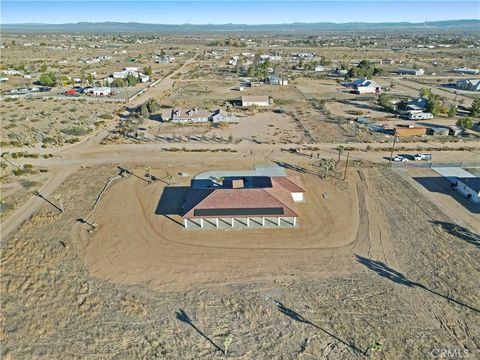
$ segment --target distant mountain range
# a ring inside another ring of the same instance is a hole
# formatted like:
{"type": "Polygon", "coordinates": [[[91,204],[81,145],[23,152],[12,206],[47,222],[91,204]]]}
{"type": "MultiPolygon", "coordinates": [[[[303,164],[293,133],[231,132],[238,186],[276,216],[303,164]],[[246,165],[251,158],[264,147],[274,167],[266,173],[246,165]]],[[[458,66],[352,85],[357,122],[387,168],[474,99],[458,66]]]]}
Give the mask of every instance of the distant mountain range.
{"type": "Polygon", "coordinates": [[[0,24],[1,31],[20,32],[103,32],[105,33],[116,32],[149,33],[163,32],[168,33],[224,32],[284,32],[325,31],[335,31],[376,30],[398,30],[402,29],[406,30],[425,29],[457,29],[478,30],[480,27],[480,20],[476,19],[470,19],[468,20],[451,20],[420,23],[401,22],[379,23],[354,22],[344,23],[328,23],[330,22],[310,23],[268,24],[258,25],[236,24],[206,24],[202,25],[190,24],[175,25],[161,24],[151,24],[131,22],[85,22],[58,24],[25,23],[23,24],[0,24]]]}

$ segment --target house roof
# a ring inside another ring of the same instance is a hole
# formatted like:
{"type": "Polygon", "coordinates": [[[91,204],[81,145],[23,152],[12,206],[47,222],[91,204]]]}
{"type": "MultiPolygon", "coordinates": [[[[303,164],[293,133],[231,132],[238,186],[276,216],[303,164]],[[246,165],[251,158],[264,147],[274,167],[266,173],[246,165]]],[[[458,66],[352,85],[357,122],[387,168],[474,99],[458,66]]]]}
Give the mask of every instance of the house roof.
{"type": "Polygon", "coordinates": [[[282,177],[271,177],[272,183],[276,183],[291,192],[305,192],[305,190],[299,176],[290,176],[286,177],[282,176],[282,177]]]}
{"type": "Polygon", "coordinates": [[[268,102],[269,100],[269,96],[242,96],[242,102],[268,102]]]}
{"type": "Polygon", "coordinates": [[[297,215],[292,197],[290,192],[302,192],[304,191],[299,178],[296,177],[288,178],[273,177],[271,187],[257,188],[192,188],[188,191],[186,201],[184,205],[184,218],[217,217],[252,216],[279,216],[292,217],[297,215]]]}
{"type": "Polygon", "coordinates": [[[169,109],[163,112],[162,113],[162,118],[172,120],[180,120],[200,118],[207,118],[217,114],[218,110],[213,112],[211,111],[201,109],[192,108],[188,109],[169,109]]]}

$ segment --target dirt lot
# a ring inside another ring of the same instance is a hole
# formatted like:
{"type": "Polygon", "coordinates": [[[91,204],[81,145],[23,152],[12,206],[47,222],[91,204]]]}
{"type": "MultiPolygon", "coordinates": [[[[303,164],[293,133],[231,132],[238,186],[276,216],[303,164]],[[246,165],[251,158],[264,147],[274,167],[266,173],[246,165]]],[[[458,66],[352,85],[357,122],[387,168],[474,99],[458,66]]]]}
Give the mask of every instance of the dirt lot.
{"type": "MultiPolygon", "coordinates": [[[[277,230],[250,243],[258,230],[246,232],[224,231],[186,232],[174,221],[154,215],[163,186],[158,182],[150,185],[134,176],[115,181],[102,198],[90,219],[99,225],[97,233],[87,233],[88,225],[75,222],[78,217],[86,217],[108,178],[118,173],[114,166],[85,169],[70,176],[60,190],[64,195],[64,214],[46,205],[16,232],[2,241],[2,357],[6,359],[30,358],[34,359],[71,358],[129,358],[207,359],[224,357],[219,350],[228,334],[233,336],[228,357],[240,359],[266,359],[315,358],[344,359],[370,357],[382,359],[402,358],[429,359],[432,349],[448,348],[468,351],[473,358],[479,355],[479,299],[477,287],[478,229],[469,224],[454,222],[409,182],[381,167],[351,168],[347,182],[320,180],[306,160],[293,164],[306,170],[300,173],[307,187],[306,202],[300,206],[300,237],[293,238],[295,230],[277,230]],[[371,350],[375,342],[381,344],[382,351],[371,350]]],[[[180,158],[173,157],[151,165],[156,175],[163,179],[177,172],[180,158]]],[[[212,166],[228,168],[232,162],[212,155],[209,161],[187,168],[192,175],[212,166]]],[[[234,156],[235,168],[248,168],[261,159],[234,156]]],[[[173,175],[174,185],[185,185],[186,178],[173,175]]],[[[132,167],[139,176],[142,168],[132,167]]]]}

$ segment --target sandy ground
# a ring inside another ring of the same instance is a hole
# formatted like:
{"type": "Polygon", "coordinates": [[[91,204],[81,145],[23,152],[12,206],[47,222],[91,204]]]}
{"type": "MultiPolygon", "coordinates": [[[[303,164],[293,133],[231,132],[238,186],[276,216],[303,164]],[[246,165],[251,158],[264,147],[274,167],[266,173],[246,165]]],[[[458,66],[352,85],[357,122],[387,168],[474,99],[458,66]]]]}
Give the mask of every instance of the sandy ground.
{"type": "MultiPolygon", "coordinates": [[[[99,229],[91,236],[83,226],[77,244],[88,244],[85,252],[85,260],[93,275],[111,281],[125,283],[148,282],[166,289],[182,289],[227,281],[234,283],[274,277],[285,277],[297,268],[304,273],[318,272],[316,261],[323,255],[336,253],[335,249],[344,249],[354,242],[358,225],[358,205],[354,173],[351,185],[338,182],[336,185],[320,180],[317,175],[305,174],[303,178],[308,196],[307,202],[299,204],[299,229],[200,231],[188,231],[183,228],[181,216],[173,214],[164,216],[155,214],[164,188],[162,183],[149,184],[134,177],[120,180],[111,188],[95,211],[87,218],[98,224],[99,229]],[[121,194],[132,194],[128,198],[121,194]]],[[[178,185],[179,197],[183,195],[180,191],[189,183],[184,181],[178,185]]],[[[187,167],[170,169],[175,173],[181,170],[189,172],[187,167]]],[[[174,197],[168,202],[183,202],[174,197]]],[[[239,169],[237,161],[234,168],[239,169]]]]}
{"type": "MultiPolygon", "coordinates": [[[[117,173],[114,166],[101,166],[80,171],[69,177],[60,189],[64,194],[65,213],[45,205],[15,233],[2,240],[2,357],[6,359],[28,358],[43,359],[106,358],[214,359],[225,357],[219,352],[228,333],[233,336],[229,357],[237,359],[282,359],[429,358],[432,350],[445,347],[467,351],[474,358],[479,355],[479,299],[477,287],[478,232],[474,227],[458,225],[400,175],[380,167],[351,168],[348,183],[326,182],[311,174],[300,173],[307,185],[307,200],[301,207],[303,218],[299,231],[307,237],[289,241],[290,230],[281,230],[271,239],[277,248],[268,248],[263,235],[247,248],[239,240],[251,241],[253,233],[200,231],[187,240],[181,227],[169,219],[156,218],[153,212],[162,189],[159,183],[149,185],[135,177],[118,180],[105,194],[91,217],[100,226],[97,233],[86,233],[87,226],[74,220],[87,215],[107,179],[117,173]],[[374,341],[382,344],[382,352],[367,350],[374,341]],[[320,220],[309,229],[304,226],[317,215],[320,220]],[[122,262],[125,273],[110,272],[122,262]],[[325,202],[318,187],[327,191],[329,197],[325,202]],[[218,240],[230,248],[218,248],[218,240]],[[309,205],[318,202],[318,211],[309,205]],[[182,279],[193,285],[184,286],[182,279]],[[146,211],[143,217],[135,213],[146,211]]],[[[162,178],[162,171],[175,171],[177,166],[160,160],[155,167],[162,178]]],[[[236,164],[242,167],[260,159],[251,158],[236,164]]],[[[184,178],[174,177],[173,181],[180,186],[184,178]]],[[[296,162],[297,166],[309,167],[306,162],[296,162]]],[[[200,166],[191,171],[195,174],[205,168],[200,166]]],[[[229,163],[217,162],[222,169],[229,163]]]]}

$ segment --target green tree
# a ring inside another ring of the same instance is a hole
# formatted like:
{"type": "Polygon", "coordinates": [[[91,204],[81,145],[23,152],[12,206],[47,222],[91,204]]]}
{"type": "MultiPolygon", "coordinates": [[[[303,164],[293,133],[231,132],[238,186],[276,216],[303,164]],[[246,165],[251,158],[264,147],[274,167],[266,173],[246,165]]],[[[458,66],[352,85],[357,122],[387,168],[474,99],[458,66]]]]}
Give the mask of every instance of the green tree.
{"type": "Polygon", "coordinates": [[[40,66],[40,70],[38,70],[42,73],[45,73],[48,69],[48,67],[45,63],[40,66]]]}
{"type": "Polygon", "coordinates": [[[150,114],[146,103],[143,103],[140,107],[138,111],[139,111],[140,116],[143,118],[147,118],[150,114]]]}
{"type": "Polygon", "coordinates": [[[160,105],[155,99],[151,98],[146,102],[146,104],[147,108],[150,114],[156,113],[156,112],[160,110],[160,105]]]}
{"type": "Polygon", "coordinates": [[[147,75],[151,76],[153,75],[153,71],[151,66],[150,65],[146,67],[144,67],[143,72],[147,75]]]}
{"type": "Polygon", "coordinates": [[[466,129],[470,129],[473,127],[474,123],[472,119],[467,117],[466,118],[462,118],[457,121],[456,124],[466,129]]]}
{"type": "Polygon", "coordinates": [[[94,82],[94,78],[92,74],[90,74],[92,73],[88,74],[86,78],[87,82],[90,86],[93,86],[94,82]]]}
{"type": "Polygon", "coordinates": [[[377,101],[378,105],[384,109],[387,110],[391,110],[392,108],[392,99],[390,95],[386,93],[381,93],[378,98],[377,101]]]}
{"type": "Polygon", "coordinates": [[[125,81],[123,79],[119,78],[115,79],[110,83],[111,88],[112,87],[124,87],[125,85],[125,81]]]}
{"type": "Polygon", "coordinates": [[[429,98],[432,94],[432,90],[433,89],[429,88],[422,87],[419,92],[419,96],[425,98],[429,98]]]}
{"type": "Polygon", "coordinates": [[[256,70],[254,65],[253,64],[249,66],[247,72],[247,76],[250,77],[255,77],[256,75],[256,70]]]}
{"type": "Polygon", "coordinates": [[[448,117],[450,118],[454,118],[456,116],[457,112],[457,106],[455,105],[451,105],[448,110],[448,117]]]}
{"type": "Polygon", "coordinates": [[[480,117],[480,97],[478,97],[473,100],[472,105],[470,108],[470,114],[475,117],[480,117]]]}
{"type": "Polygon", "coordinates": [[[43,73],[41,74],[39,79],[39,83],[44,86],[48,86],[51,87],[56,85],[57,83],[57,79],[54,73],[50,72],[48,73],[43,73]]]}
{"type": "Polygon", "coordinates": [[[437,95],[432,94],[428,97],[427,101],[427,105],[426,110],[434,115],[438,115],[441,112],[442,108],[442,101],[441,101],[439,96],[437,95]]]}
{"type": "Polygon", "coordinates": [[[138,78],[131,74],[128,74],[126,78],[126,83],[127,81],[128,86],[134,86],[138,84],[138,78]]]}

